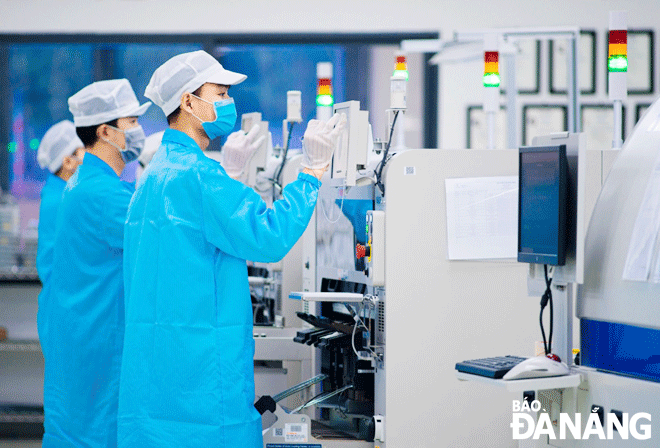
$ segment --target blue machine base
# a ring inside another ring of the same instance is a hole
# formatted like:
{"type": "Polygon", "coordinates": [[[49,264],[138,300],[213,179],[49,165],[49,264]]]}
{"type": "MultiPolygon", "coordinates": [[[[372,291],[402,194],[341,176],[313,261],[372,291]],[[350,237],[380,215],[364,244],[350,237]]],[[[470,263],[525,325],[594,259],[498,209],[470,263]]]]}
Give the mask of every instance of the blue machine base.
{"type": "Polygon", "coordinates": [[[580,364],[585,366],[646,380],[660,382],[660,330],[656,330],[628,325],[585,319],[581,319],[581,341],[580,364]]]}

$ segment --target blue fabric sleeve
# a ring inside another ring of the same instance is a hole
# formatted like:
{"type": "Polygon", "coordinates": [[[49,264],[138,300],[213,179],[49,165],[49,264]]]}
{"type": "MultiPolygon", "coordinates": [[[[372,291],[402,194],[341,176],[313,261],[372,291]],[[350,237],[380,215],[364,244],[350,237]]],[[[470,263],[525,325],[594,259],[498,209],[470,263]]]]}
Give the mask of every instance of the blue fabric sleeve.
{"type": "Polygon", "coordinates": [[[251,188],[229,177],[221,166],[214,167],[209,164],[199,168],[198,173],[202,197],[203,223],[205,236],[209,242],[225,253],[239,258],[257,262],[275,262],[281,260],[295,244],[306,228],[311,218],[317,200],[320,183],[315,177],[304,173],[299,174],[298,179],[285,187],[280,200],[274,202],[273,207],[269,208],[259,195],[251,188]]]}
{"type": "Polygon", "coordinates": [[[107,193],[106,200],[102,207],[102,212],[101,223],[103,234],[103,238],[110,247],[116,249],[123,249],[124,233],[124,228],[127,216],[128,207],[134,190],[128,185],[122,183],[120,188],[114,188],[107,193]]]}

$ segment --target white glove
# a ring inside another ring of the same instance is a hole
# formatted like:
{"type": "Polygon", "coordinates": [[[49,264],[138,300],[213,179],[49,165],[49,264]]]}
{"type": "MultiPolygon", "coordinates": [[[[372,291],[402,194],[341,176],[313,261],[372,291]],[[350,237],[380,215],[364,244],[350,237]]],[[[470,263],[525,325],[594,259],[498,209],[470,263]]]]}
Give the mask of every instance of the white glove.
{"type": "Polygon", "coordinates": [[[303,142],[303,157],[302,166],[311,169],[320,169],[324,168],[330,163],[335,149],[337,145],[337,141],[346,124],[347,119],[345,114],[339,114],[335,113],[331,119],[326,122],[321,120],[310,120],[304,135],[303,142]]]}
{"type": "Polygon", "coordinates": [[[259,125],[255,124],[247,134],[242,131],[237,131],[230,134],[227,138],[225,143],[222,147],[222,165],[228,175],[235,179],[239,177],[243,172],[247,164],[256,151],[261,145],[266,137],[261,135],[255,142],[255,139],[259,132],[259,125]]]}

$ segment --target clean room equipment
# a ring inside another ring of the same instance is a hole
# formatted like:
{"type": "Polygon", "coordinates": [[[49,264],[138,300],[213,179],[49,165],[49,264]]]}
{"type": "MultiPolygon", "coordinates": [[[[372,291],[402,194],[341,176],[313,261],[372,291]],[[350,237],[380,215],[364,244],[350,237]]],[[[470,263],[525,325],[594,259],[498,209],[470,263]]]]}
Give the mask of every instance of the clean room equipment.
{"type": "MultiPolygon", "coordinates": [[[[299,345],[316,347],[315,372],[327,375],[317,394],[337,394],[317,404],[313,418],[277,409],[282,417],[264,433],[265,446],[286,443],[287,423],[302,430],[291,436],[300,442],[328,447],[343,446],[425,446],[429,440],[440,440],[465,425],[463,434],[483,434],[495,447],[510,442],[510,397],[507,390],[527,390],[522,382],[492,392],[486,405],[476,400],[472,392],[481,385],[455,383],[455,360],[474,350],[475,335],[479,335],[479,353],[486,355],[505,348],[511,353],[528,353],[532,344],[520,335],[538,335],[537,319],[519,320],[520,313],[538,316],[537,302],[528,300],[527,279],[530,267],[516,262],[517,222],[516,218],[519,150],[464,150],[416,149],[390,153],[384,162],[382,146],[366,152],[366,165],[362,164],[364,147],[358,147],[354,156],[352,142],[360,142],[360,115],[349,105],[347,132],[341,141],[347,145],[336,152],[332,172],[321,188],[316,218],[306,233],[303,257],[303,291],[290,296],[301,301],[301,315],[313,328],[301,331],[296,338],[299,345]],[[450,246],[463,242],[471,246],[503,246],[504,260],[450,256],[450,246]],[[433,425],[418,425],[419,415],[433,415],[433,425]],[[497,306],[474,306],[484,294],[497,306]],[[380,163],[384,163],[380,189],[376,178],[380,163]],[[482,220],[489,217],[499,226],[488,227],[482,220]],[[493,232],[501,232],[497,244],[492,243],[493,232]],[[437,338],[433,334],[450,334],[451,338],[437,338]],[[452,403],[452,412],[448,412],[445,403],[452,403]],[[503,322],[513,330],[502,330],[503,322]],[[500,190],[492,194],[493,184],[500,190]]],[[[578,153],[585,150],[580,135],[565,133],[535,140],[534,146],[566,146],[569,169],[586,169],[589,175],[581,178],[585,185],[569,184],[570,191],[586,188],[583,200],[592,207],[612,158],[596,150],[586,155],[584,167],[578,167],[578,153]]],[[[574,282],[580,273],[581,250],[568,247],[562,282],[574,282]]],[[[580,374],[539,380],[553,387],[578,387],[580,374]]],[[[555,335],[557,347],[570,346],[567,336],[555,335]]],[[[560,297],[561,276],[556,276],[553,293],[560,297]]],[[[453,435],[457,447],[468,443],[459,435],[453,435]]],[[[584,217],[573,224],[584,229],[584,217]]],[[[567,325],[558,314],[557,324],[567,325]]],[[[538,276],[530,284],[536,287],[538,276]]]]}
{"type": "MultiPolygon", "coordinates": [[[[293,442],[324,447],[391,447],[425,446],[432,440],[463,439],[470,431],[456,431],[469,418],[484,419],[476,433],[492,434],[498,427],[501,434],[492,439],[495,445],[506,438],[506,413],[496,418],[470,400],[470,393],[454,381],[455,356],[468,350],[470,335],[479,330],[487,342],[508,340],[515,347],[520,337],[492,330],[499,325],[480,310],[471,310],[472,318],[467,322],[457,317],[478,294],[475,283],[492,285],[491,299],[498,303],[498,315],[513,316],[520,312],[527,269],[511,261],[503,263],[484,260],[455,261],[448,259],[447,218],[456,211],[448,209],[446,182],[462,178],[512,177],[517,174],[517,151],[416,149],[390,152],[384,162],[385,150],[378,144],[369,152],[368,129],[361,121],[364,112],[350,102],[334,107],[348,109],[348,125],[333,162],[333,170],[320,188],[316,217],[304,235],[303,290],[289,296],[303,307],[299,315],[312,327],[298,332],[295,345],[314,348],[315,373],[328,375],[316,392],[324,401],[316,403],[313,416],[288,412],[282,405],[275,411],[279,418],[264,434],[264,447],[293,442]],[[419,424],[419,416],[431,416],[433,424],[419,424]],[[376,184],[381,162],[383,167],[380,179],[384,192],[376,184]],[[512,278],[517,278],[521,286],[511,288],[512,278]],[[453,412],[446,412],[445,403],[452,403],[453,412]],[[361,140],[365,146],[352,146],[361,140]],[[480,282],[473,281],[478,271],[480,282]],[[451,334],[450,340],[440,335],[451,334]]],[[[485,202],[495,206],[500,199],[516,204],[516,179],[498,200],[486,194],[485,202]]],[[[508,247],[510,260],[515,259],[515,205],[508,247]]],[[[518,328],[531,333],[537,327],[523,321],[518,328]]],[[[501,395],[491,401],[506,403],[501,395]]]]}
{"type": "MultiPolygon", "coordinates": [[[[660,411],[657,398],[660,394],[660,377],[657,372],[658,335],[657,312],[658,278],[657,273],[658,259],[657,229],[660,213],[657,183],[657,165],[660,158],[660,102],[656,101],[638,124],[618,154],[608,149],[600,153],[614,161],[597,200],[593,202],[593,210],[582,246],[584,263],[579,262],[580,243],[578,243],[574,268],[557,268],[554,275],[559,279],[576,275],[574,282],[578,283],[575,314],[580,320],[580,342],[579,365],[571,367],[571,374],[562,378],[535,380],[526,384],[526,390],[536,390],[542,409],[535,417],[540,421],[548,416],[552,428],[557,434],[559,429],[558,415],[580,416],[584,423],[592,413],[598,413],[603,425],[611,419],[627,415],[625,432],[603,432],[603,437],[567,434],[562,438],[553,439],[546,436],[527,446],[546,447],[652,446],[653,433],[658,431],[658,423],[653,419],[660,411]],[[646,418],[648,425],[631,428],[633,416],[646,418]],[[577,375],[580,380],[569,387],[562,383],[577,375]],[[583,279],[579,279],[580,263],[583,267],[583,279]]],[[[566,295],[560,297],[557,317],[562,323],[555,329],[560,350],[570,347],[572,308],[566,305],[566,295]]],[[[562,292],[562,280],[552,282],[552,295],[562,292]]],[[[569,355],[563,359],[570,365],[573,357],[569,355]]],[[[588,175],[586,185],[593,185],[588,175]]]]}

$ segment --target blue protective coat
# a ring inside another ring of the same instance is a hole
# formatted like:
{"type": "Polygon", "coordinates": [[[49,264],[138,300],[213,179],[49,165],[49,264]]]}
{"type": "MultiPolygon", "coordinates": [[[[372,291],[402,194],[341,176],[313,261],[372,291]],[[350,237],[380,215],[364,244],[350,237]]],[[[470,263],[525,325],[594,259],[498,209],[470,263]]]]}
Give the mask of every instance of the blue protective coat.
{"type": "Polygon", "coordinates": [[[252,315],[246,261],[273,262],[282,259],[303,233],[313,213],[320,183],[312,176],[303,173],[283,190],[283,196],[270,210],[254,190],[229,177],[219,163],[206,157],[195,141],[182,132],[168,129],[157,152],[140,179],[129,209],[125,235],[125,257],[126,325],[120,391],[118,438],[120,447],[158,448],[169,447],[262,448],[261,419],[254,407],[253,338],[252,315]]]}
{"type": "Polygon", "coordinates": [[[64,190],[57,218],[57,239],[55,244],[53,269],[47,288],[47,300],[40,306],[38,316],[39,334],[45,361],[44,390],[45,432],[42,447],[116,447],[116,420],[124,318],[123,293],[123,234],[127,210],[134,188],[122,181],[106,163],[90,153],[86,153],[83,163],[69,180],[64,190]]]}
{"type": "MultiPolygon", "coordinates": [[[[38,247],[36,261],[37,271],[42,284],[42,289],[38,298],[38,306],[40,310],[45,306],[47,291],[47,285],[49,281],[53,263],[55,241],[56,237],[56,222],[57,214],[66,182],[56,175],[49,174],[48,178],[42,189],[41,194],[38,234],[38,247]]],[[[40,335],[44,330],[41,326],[45,321],[40,319],[38,331],[40,335]]]]}
{"type": "Polygon", "coordinates": [[[61,178],[49,172],[47,180],[42,189],[41,194],[38,231],[38,245],[36,261],[36,267],[40,279],[43,285],[48,282],[51,273],[53,254],[55,242],[55,231],[57,212],[61,201],[62,193],[67,183],[61,178]]]}

